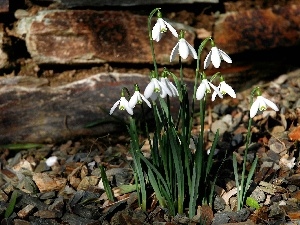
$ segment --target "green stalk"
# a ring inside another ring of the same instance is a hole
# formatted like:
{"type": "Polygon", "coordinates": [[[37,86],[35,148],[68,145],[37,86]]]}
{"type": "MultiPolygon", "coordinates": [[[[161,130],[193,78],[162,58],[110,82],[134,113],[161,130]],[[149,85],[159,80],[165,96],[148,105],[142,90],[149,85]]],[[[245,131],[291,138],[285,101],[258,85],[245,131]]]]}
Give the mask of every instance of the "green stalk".
{"type": "Polygon", "coordinates": [[[146,188],[145,179],[143,173],[143,171],[140,159],[140,147],[138,142],[138,138],[137,131],[134,119],[130,118],[130,124],[129,131],[131,139],[130,152],[133,158],[134,165],[134,169],[137,175],[135,178],[136,178],[136,184],[140,184],[137,187],[137,191],[139,192],[139,196],[141,196],[141,198],[140,202],[142,210],[146,211],[146,202],[147,198],[146,193],[146,188]]]}
{"type": "Polygon", "coordinates": [[[157,9],[152,10],[148,18],[148,33],[149,37],[150,45],[151,52],[154,66],[154,70],[157,77],[158,73],[158,72],[156,60],[154,49],[153,41],[152,37],[151,22],[152,18],[157,11],[161,9],[159,8],[155,8],[157,9]]]}

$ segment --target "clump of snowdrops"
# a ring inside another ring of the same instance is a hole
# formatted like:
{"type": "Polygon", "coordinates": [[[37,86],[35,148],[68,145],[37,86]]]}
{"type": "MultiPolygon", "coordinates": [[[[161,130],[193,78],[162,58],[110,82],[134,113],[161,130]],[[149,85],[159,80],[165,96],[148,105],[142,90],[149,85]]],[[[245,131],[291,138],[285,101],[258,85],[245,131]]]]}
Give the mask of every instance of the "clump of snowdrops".
{"type": "MultiPolygon", "coordinates": [[[[190,218],[196,215],[197,205],[206,204],[212,205],[214,197],[214,186],[217,176],[212,181],[210,175],[213,159],[219,136],[217,131],[208,155],[205,148],[204,129],[204,123],[207,97],[211,95],[212,101],[227,94],[233,98],[237,98],[233,88],[225,82],[224,78],[219,72],[208,78],[204,71],[211,64],[216,68],[220,67],[222,61],[232,63],[231,58],[223,51],[219,49],[211,37],[206,38],[200,45],[197,52],[192,45],[185,40],[184,36],[185,32],[181,30],[179,35],[171,24],[163,19],[160,8],[155,8],[148,17],[148,28],[154,68],[150,75],[150,81],[142,94],[138,85],[134,86],[134,93],[128,101],[126,97],[130,93],[125,86],[121,91],[121,98],[111,107],[110,114],[114,112],[117,107],[121,110],[125,110],[131,115],[128,130],[131,138],[130,149],[134,165],[135,184],[139,195],[139,203],[142,209],[146,211],[146,203],[149,189],[148,185],[152,188],[159,203],[162,208],[167,208],[170,215],[183,214],[187,213],[190,218]],[[153,110],[155,121],[155,130],[152,138],[150,138],[147,125],[145,127],[145,132],[148,136],[151,150],[151,158],[146,158],[140,150],[144,143],[140,143],[133,110],[138,105],[144,106],[144,103],[153,110]],[[170,54],[170,62],[179,57],[180,74],[176,75],[164,68],[162,74],[158,72],[154,49],[154,41],[159,42],[167,31],[173,33],[175,46],[170,54]],[[183,78],[183,68],[182,59],[186,59],[190,56],[197,61],[194,84],[194,90],[188,90],[183,78]],[[193,121],[193,116],[198,113],[200,124],[199,136],[195,138],[191,133],[193,121]],[[169,110],[173,98],[178,98],[180,102],[178,117],[174,118],[169,110]],[[212,47],[204,61],[203,70],[200,66],[200,57],[203,50],[208,44],[212,47]],[[152,17],[157,14],[157,21],[152,29],[151,25],[152,17]],[[195,104],[199,104],[199,113],[195,111],[195,104]],[[216,81],[219,81],[219,85],[215,86],[216,81]],[[184,211],[188,207],[188,212],[184,211]]],[[[257,157],[253,162],[250,173],[246,176],[246,162],[247,152],[250,141],[250,130],[252,119],[259,111],[265,110],[268,106],[277,111],[277,106],[269,100],[261,96],[260,88],[255,88],[251,95],[251,106],[246,148],[241,178],[240,180],[238,175],[236,158],[233,156],[233,164],[238,190],[238,210],[243,206],[248,188],[257,162],[257,157]],[[258,97],[253,104],[253,97],[258,97]]]]}

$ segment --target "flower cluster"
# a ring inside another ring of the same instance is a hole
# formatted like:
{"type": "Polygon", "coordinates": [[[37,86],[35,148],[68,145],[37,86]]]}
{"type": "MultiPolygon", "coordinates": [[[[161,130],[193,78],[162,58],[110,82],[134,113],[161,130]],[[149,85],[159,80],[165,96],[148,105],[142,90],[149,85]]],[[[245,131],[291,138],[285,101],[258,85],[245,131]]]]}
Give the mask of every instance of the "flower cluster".
{"type": "MultiPolygon", "coordinates": [[[[119,110],[126,110],[131,115],[133,115],[133,109],[136,104],[142,104],[143,100],[151,109],[151,104],[147,99],[154,101],[160,96],[161,98],[165,98],[166,96],[173,97],[179,96],[178,90],[175,86],[167,77],[167,72],[165,69],[160,78],[158,78],[157,71],[152,71],[150,83],[145,87],[144,95],[140,93],[138,86],[136,85],[134,94],[128,102],[124,95],[124,91],[122,91],[120,100],[117,101],[110,110],[111,115],[119,104],[119,110]]],[[[170,30],[174,37],[178,38],[178,41],[172,50],[170,56],[170,62],[172,62],[178,54],[183,59],[187,59],[190,54],[194,59],[198,59],[198,55],[193,46],[186,41],[184,37],[184,31],[181,30],[179,35],[172,25],[162,18],[162,14],[158,9],[157,14],[158,19],[151,32],[151,38],[157,42],[160,41],[164,33],[170,30]]],[[[204,98],[206,94],[211,93],[211,88],[214,91],[211,98],[213,102],[218,94],[221,99],[226,93],[233,98],[236,98],[236,94],[232,87],[225,82],[223,76],[220,76],[220,82],[218,86],[215,86],[212,82],[215,77],[214,75],[210,81],[206,78],[206,74],[202,71],[201,78],[201,82],[196,92],[196,99],[200,100],[204,98]]],[[[211,37],[207,39],[210,40],[211,49],[204,61],[204,69],[207,69],[211,63],[215,68],[219,68],[222,60],[228,63],[232,63],[231,58],[222,50],[217,47],[211,37]]],[[[252,118],[257,114],[258,110],[265,110],[268,106],[278,112],[278,108],[274,103],[267,99],[259,95],[251,107],[250,112],[250,117],[252,118]]]]}

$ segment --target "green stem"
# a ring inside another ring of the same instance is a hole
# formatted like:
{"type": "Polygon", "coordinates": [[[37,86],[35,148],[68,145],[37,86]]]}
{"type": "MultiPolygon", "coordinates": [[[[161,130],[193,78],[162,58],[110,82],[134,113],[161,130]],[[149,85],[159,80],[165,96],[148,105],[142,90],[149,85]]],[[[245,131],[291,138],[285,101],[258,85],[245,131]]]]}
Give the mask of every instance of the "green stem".
{"type": "Polygon", "coordinates": [[[159,8],[155,8],[157,9],[152,10],[148,18],[148,33],[149,37],[150,45],[152,56],[154,66],[154,70],[157,77],[158,76],[158,72],[156,60],[154,48],[152,36],[151,21],[154,14],[159,10],[161,9],[159,8]]]}

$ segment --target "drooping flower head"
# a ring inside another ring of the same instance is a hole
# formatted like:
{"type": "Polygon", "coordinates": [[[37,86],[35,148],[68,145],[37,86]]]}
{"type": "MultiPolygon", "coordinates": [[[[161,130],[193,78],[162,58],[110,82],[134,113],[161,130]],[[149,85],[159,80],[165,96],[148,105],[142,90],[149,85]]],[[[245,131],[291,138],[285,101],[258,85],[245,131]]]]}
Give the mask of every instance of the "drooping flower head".
{"type": "Polygon", "coordinates": [[[250,117],[253,118],[257,113],[259,109],[259,111],[263,111],[265,110],[269,107],[276,111],[278,111],[279,110],[276,104],[262,96],[261,95],[261,90],[258,88],[256,88],[255,93],[257,96],[256,100],[255,100],[251,106],[250,111],[250,117]]]}
{"type": "MultiPolygon", "coordinates": [[[[233,98],[236,98],[236,94],[232,87],[225,82],[223,76],[220,76],[220,83],[217,88],[218,88],[218,89],[222,95],[228,94],[229,95],[233,98]]],[[[215,91],[212,95],[212,101],[214,101],[217,94],[215,91]]]]}
{"type": "Polygon", "coordinates": [[[119,99],[116,103],[115,102],[110,111],[110,115],[112,114],[118,105],[119,105],[119,109],[121,110],[125,110],[131,115],[133,115],[133,111],[125,97],[125,93],[124,89],[126,88],[122,88],[121,95],[120,101],[119,99]]]}
{"type": "MultiPolygon", "coordinates": [[[[170,91],[171,92],[171,96],[170,97],[180,96],[179,95],[177,88],[175,86],[167,77],[169,73],[170,72],[165,69],[164,70],[161,75],[160,80],[160,82],[166,86],[170,91]]],[[[164,93],[164,94],[160,96],[163,98],[165,97],[165,95],[163,95],[168,93],[164,93]]]]}
{"type": "MultiPolygon", "coordinates": [[[[211,93],[211,89],[209,88],[212,88],[217,95],[221,98],[223,98],[222,94],[221,93],[218,88],[209,81],[207,80],[206,75],[203,71],[202,78],[202,79],[201,83],[197,89],[196,94],[196,99],[199,100],[203,99],[206,93],[211,93]]],[[[214,101],[214,99],[211,100],[214,101]]]]}
{"type": "Polygon", "coordinates": [[[223,60],[227,62],[228,63],[232,63],[232,61],[230,57],[223,51],[222,50],[217,48],[215,45],[214,41],[211,38],[211,46],[212,46],[210,51],[206,57],[204,61],[204,69],[205,69],[210,65],[211,61],[212,63],[215,68],[219,68],[220,66],[221,60],[223,60]]]}
{"type": "Polygon", "coordinates": [[[195,59],[197,59],[197,54],[195,50],[184,38],[184,31],[181,30],[179,40],[178,42],[172,50],[170,57],[170,61],[171,63],[178,54],[184,59],[188,59],[187,58],[189,54],[195,59]]]}
{"type": "Polygon", "coordinates": [[[152,30],[152,39],[158,42],[159,42],[162,37],[163,32],[164,33],[169,29],[173,35],[174,36],[177,38],[178,38],[178,35],[176,30],[167,22],[163,19],[162,18],[162,14],[159,9],[157,12],[157,17],[158,17],[157,21],[152,30]]]}
{"type": "Polygon", "coordinates": [[[140,90],[138,85],[137,84],[133,85],[135,86],[135,91],[133,95],[130,99],[129,101],[129,105],[132,109],[133,108],[137,105],[135,104],[142,104],[143,100],[151,109],[151,105],[149,101],[145,98],[143,94],[140,93],[140,90]]]}
{"type": "Polygon", "coordinates": [[[167,86],[157,79],[157,77],[154,71],[152,71],[151,75],[151,79],[150,83],[146,86],[144,93],[145,98],[150,98],[154,101],[157,99],[158,95],[163,95],[160,97],[164,97],[167,95],[172,96],[172,95],[171,91],[167,88],[167,86]]]}

